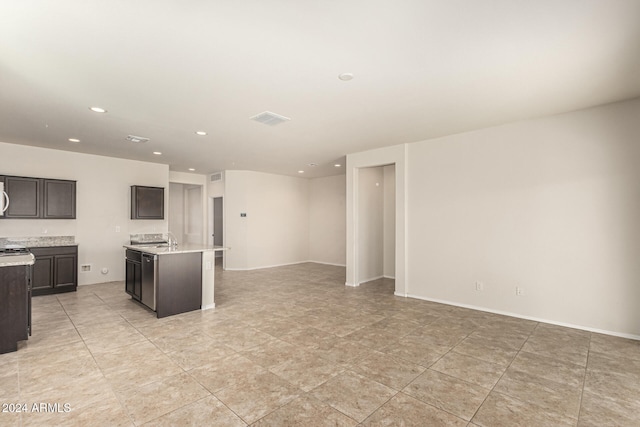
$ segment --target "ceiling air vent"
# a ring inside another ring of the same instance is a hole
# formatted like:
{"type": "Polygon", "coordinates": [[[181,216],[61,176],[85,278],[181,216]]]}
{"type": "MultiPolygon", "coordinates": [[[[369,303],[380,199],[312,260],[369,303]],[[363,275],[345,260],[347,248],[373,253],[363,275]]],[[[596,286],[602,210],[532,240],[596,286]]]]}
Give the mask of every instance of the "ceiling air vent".
{"type": "Polygon", "coordinates": [[[283,116],[267,111],[266,111],[257,115],[250,118],[250,119],[266,125],[273,126],[277,125],[284,122],[292,120],[290,118],[283,116]]]}
{"type": "Polygon", "coordinates": [[[222,181],[222,173],[220,172],[217,173],[213,173],[215,174],[210,175],[210,182],[222,181]]]}
{"type": "Polygon", "coordinates": [[[134,143],[144,143],[149,141],[149,138],[141,137],[139,136],[129,135],[126,137],[126,141],[127,140],[134,143]]]}

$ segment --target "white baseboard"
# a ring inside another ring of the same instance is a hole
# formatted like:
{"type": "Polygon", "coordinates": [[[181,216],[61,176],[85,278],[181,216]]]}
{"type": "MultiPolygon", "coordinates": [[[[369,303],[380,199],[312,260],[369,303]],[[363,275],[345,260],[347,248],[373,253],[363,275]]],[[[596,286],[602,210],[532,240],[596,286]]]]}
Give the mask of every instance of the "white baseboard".
{"type": "Polygon", "coordinates": [[[395,276],[388,276],[384,275],[381,277],[388,279],[395,280],[395,276]]]}
{"type": "Polygon", "coordinates": [[[311,260],[309,260],[305,262],[307,262],[319,264],[326,265],[341,267],[346,267],[346,265],[344,264],[340,264],[327,262],[311,260]]]}
{"type": "Polygon", "coordinates": [[[385,276],[381,275],[379,276],[378,276],[366,279],[359,281],[359,284],[364,284],[364,283],[380,279],[385,278],[383,277],[385,276]]]}
{"type": "Polygon", "coordinates": [[[345,286],[353,287],[357,287],[360,286],[360,283],[353,283],[345,282],[345,286]]]}
{"type": "Polygon", "coordinates": [[[343,264],[336,264],[318,261],[310,260],[305,260],[296,262],[280,264],[271,265],[255,267],[245,268],[228,268],[230,267],[225,268],[225,271],[247,271],[264,269],[280,267],[295,265],[307,263],[313,263],[327,265],[342,267],[347,267],[343,264]]]}
{"type": "Polygon", "coordinates": [[[450,301],[423,297],[409,294],[405,294],[393,293],[397,296],[413,298],[437,303],[471,309],[479,311],[502,315],[549,324],[592,332],[607,335],[636,340],[640,340],[640,335],[629,334],[593,328],[564,322],[560,322],[531,316],[527,316],[516,313],[506,311],[489,309],[484,307],[458,303],[450,301]]]}
{"type": "Polygon", "coordinates": [[[205,306],[203,306],[202,305],[201,310],[207,310],[215,308],[215,303],[211,304],[209,304],[205,306]]]}
{"type": "Polygon", "coordinates": [[[264,269],[265,269],[288,266],[306,263],[310,261],[301,261],[297,262],[288,263],[272,265],[246,268],[228,268],[230,267],[225,268],[225,271],[248,271],[264,269]]]}

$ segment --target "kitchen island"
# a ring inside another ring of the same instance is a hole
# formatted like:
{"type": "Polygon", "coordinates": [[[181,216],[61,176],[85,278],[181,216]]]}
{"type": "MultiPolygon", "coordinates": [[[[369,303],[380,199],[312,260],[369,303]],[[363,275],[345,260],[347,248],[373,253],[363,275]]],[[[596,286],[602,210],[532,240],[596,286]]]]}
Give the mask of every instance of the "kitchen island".
{"type": "Polygon", "coordinates": [[[184,244],[176,246],[164,244],[146,244],[142,245],[125,245],[126,265],[125,291],[135,299],[156,312],[158,318],[164,317],[198,309],[204,310],[214,308],[215,251],[226,250],[222,247],[193,244],[184,244]]]}
{"type": "Polygon", "coordinates": [[[0,256],[0,354],[16,351],[18,341],[26,340],[31,333],[31,267],[34,262],[34,256],[28,252],[24,253],[13,252],[12,249],[1,248],[0,252],[3,256],[0,256]],[[12,253],[4,256],[4,253],[12,253]]]}

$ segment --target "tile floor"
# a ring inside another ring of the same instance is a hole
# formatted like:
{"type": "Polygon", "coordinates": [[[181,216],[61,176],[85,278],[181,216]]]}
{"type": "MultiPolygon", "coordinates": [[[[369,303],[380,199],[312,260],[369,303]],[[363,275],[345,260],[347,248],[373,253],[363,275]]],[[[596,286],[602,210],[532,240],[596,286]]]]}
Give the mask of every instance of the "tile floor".
{"type": "Polygon", "coordinates": [[[344,268],[309,263],[248,272],[216,272],[216,309],[157,319],[149,311],[130,300],[121,282],[80,287],[77,293],[33,298],[34,335],[14,353],[0,355],[0,403],[27,405],[28,413],[0,412],[0,425],[157,426],[193,425],[230,426],[355,426],[403,425],[408,426],[640,426],[640,342],[433,303],[393,296],[393,281],[380,280],[354,288],[344,287],[344,268]],[[49,410],[37,412],[40,404],[51,404],[49,410]]]}

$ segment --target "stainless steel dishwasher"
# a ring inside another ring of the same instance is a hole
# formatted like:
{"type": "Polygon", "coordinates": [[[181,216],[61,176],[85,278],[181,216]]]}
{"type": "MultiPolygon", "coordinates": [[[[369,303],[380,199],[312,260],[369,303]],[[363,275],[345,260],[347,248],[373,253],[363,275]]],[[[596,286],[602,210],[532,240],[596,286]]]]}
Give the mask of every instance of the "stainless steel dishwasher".
{"type": "Polygon", "coordinates": [[[156,307],[157,279],[157,255],[142,253],[141,291],[141,302],[148,307],[155,311],[156,307]]]}

